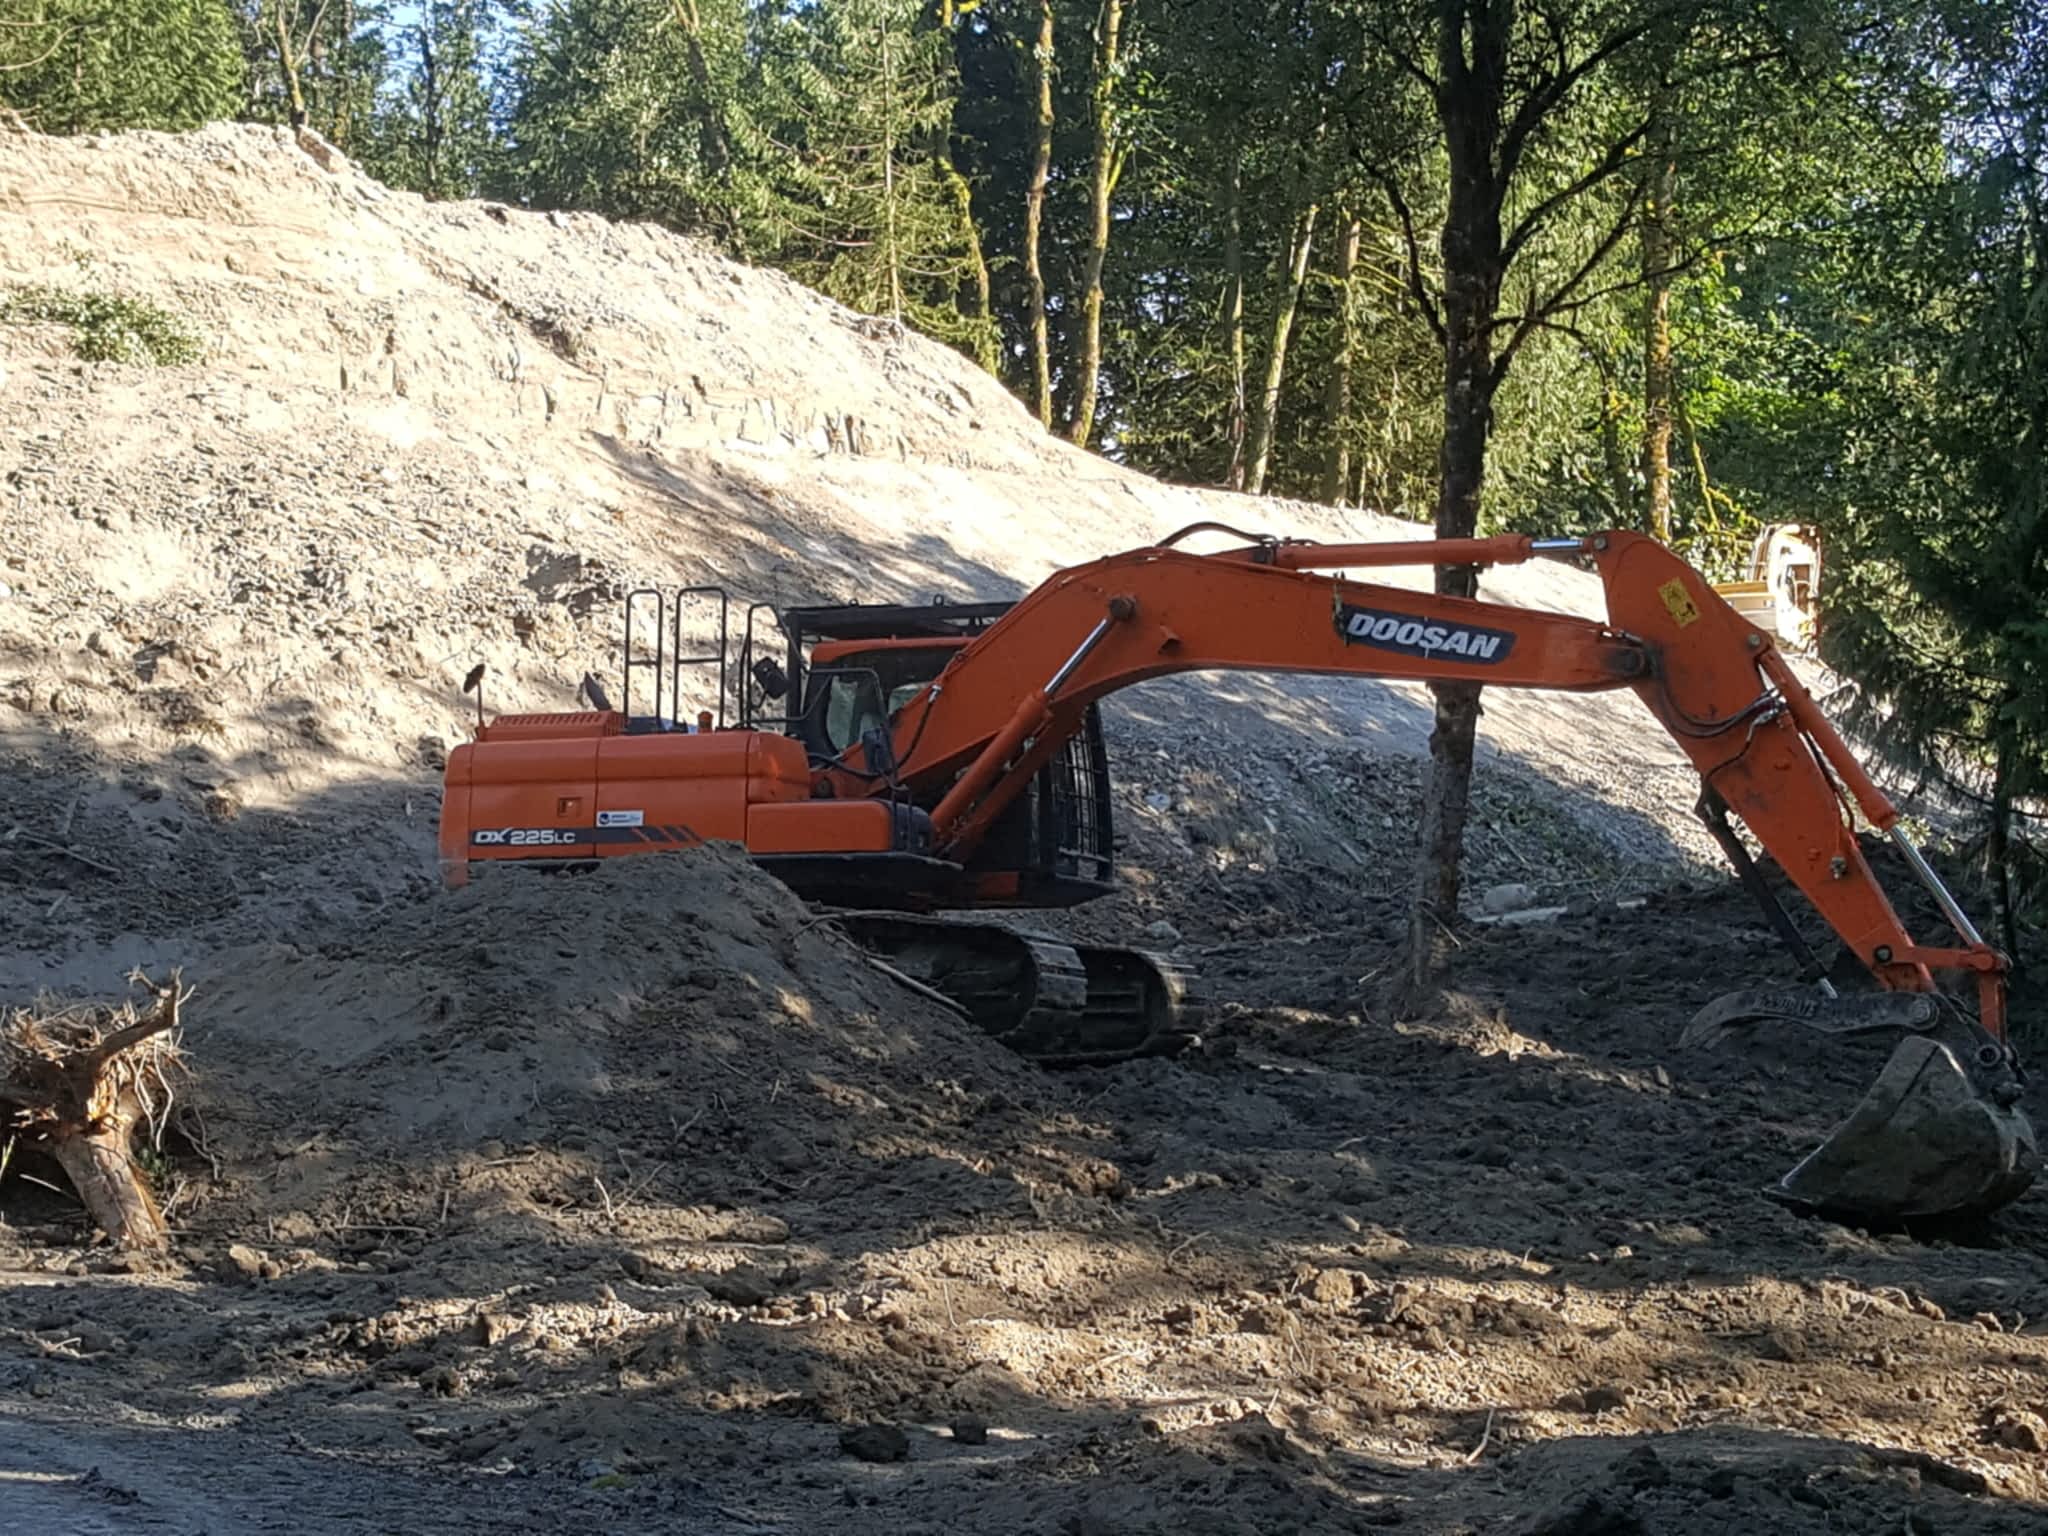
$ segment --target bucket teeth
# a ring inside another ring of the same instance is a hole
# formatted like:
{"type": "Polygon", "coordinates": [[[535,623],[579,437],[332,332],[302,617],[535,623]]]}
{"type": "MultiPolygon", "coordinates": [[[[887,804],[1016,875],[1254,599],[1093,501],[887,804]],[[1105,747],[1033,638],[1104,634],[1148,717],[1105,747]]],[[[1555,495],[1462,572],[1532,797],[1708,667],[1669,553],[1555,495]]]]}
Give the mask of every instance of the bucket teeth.
{"type": "Polygon", "coordinates": [[[1743,1038],[1757,1025],[1795,1024],[1835,1037],[1880,1033],[1904,1034],[1869,1090],[1842,1123],[1768,1193],[1799,1208],[1884,1221],[1989,1213],[2024,1193],[2040,1171],[2040,1154],[2035,1129],[2018,1107],[2020,1079],[2010,1052],[1953,1003],[1933,993],[1889,993],[1834,997],[1811,992],[1758,991],[1729,994],[1703,1007],[1680,1036],[1686,1047],[1718,1047],[1743,1038]]]}

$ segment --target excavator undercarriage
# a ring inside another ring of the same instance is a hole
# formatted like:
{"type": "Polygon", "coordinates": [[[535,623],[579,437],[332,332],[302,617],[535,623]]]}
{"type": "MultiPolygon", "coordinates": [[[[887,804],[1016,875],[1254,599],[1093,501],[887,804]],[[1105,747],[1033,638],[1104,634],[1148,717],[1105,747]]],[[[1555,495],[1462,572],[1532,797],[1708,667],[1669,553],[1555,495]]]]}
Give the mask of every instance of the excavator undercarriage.
{"type": "Polygon", "coordinates": [[[1180,1050],[1200,1034],[1199,980],[1169,956],[1077,943],[988,914],[1078,905],[1112,889],[1114,838],[1110,773],[1098,703],[1107,693],[1159,674],[1216,669],[1343,674],[1573,691],[1633,689],[1702,773],[1702,817],[1807,974],[1807,991],[1734,994],[1704,1007],[1681,1041],[1695,1048],[1789,1027],[1828,1037],[1877,1031],[1900,1037],[1890,1061],[1851,1116],[1773,1191],[1798,1206],[1885,1220],[1992,1210],[2019,1196],[2038,1172],[2039,1154],[2004,1021],[2006,958],[1987,945],[1898,825],[1897,816],[1760,628],[1660,544],[1633,534],[1342,545],[1267,539],[1208,555],[1176,547],[1207,524],[1148,547],[1057,573],[1019,602],[745,609],[737,666],[728,666],[732,603],[716,588],[628,594],[621,707],[590,677],[582,713],[478,718],[477,741],[450,754],[440,839],[445,877],[458,884],[477,861],[575,862],[729,840],[828,912],[884,965],[942,997],[999,1041],[1049,1065],[1103,1062],[1180,1050]],[[1607,585],[1609,619],[1598,621],[1362,583],[1336,572],[1397,565],[1510,563],[1543,556],[1589,561],[1607,585]],[[1736,817],[1841,939],[1874,993],[1838,996],[1733,826],[1736,817]],[[1890,836],[1955,930],[1950,943],[1925,946],[1906,930],[1859,848],[1856,819],[1890,836]],[[685,667],[716,707],[684,715],[685,667]]]}

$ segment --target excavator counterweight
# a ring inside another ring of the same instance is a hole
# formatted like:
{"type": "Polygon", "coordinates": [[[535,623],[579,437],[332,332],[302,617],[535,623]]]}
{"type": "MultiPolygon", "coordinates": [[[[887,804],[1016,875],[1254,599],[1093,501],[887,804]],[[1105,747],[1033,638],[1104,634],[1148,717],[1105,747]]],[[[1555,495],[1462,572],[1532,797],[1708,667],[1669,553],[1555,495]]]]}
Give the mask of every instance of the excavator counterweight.
{"type": "Polygon", "coordinates": [[[457,882],[479,861],[585,861],[730,839],[806,896],[845,907],[848,930],[906,976],[947,996],[991,1033],[1043,1061],[1101,1061],[1180,1048],[1201,1023],[1196,979],[1169,959],[934,913],[1074,905],[1112,888],[1111,785],[1098,701],[1149,677],[1200,670],[1316,673],[1570,691],[1633,690],[1699,769],[1708,825],[1808,971],[1810,992],[1742,995],[1705,1008],[1684,1036],[1692,1044],[1791,1023],[1827,1034],[1882,1029],[1903,1037],[1876,1085],[1836,1133],[1788,1175],[1776,1193],[1800,1205],[1888,1220],[1996,1208],[2027,1189],[2040,1163],[2005,1025],[2006,958],[1986,944],[1900,827],[1898,816],[1762,630],[1668,549],[1635,533],[1335,545],[1265,538],[1209,555],[1178,547],[1193,529],[1151,546],[1058,572],[1016,603],[747,610],[738,667],[726,668],[725,594],[691,588],[655,612],[653,659],[635,637],[637,593],[629,597],[622,705],[560,715],[499,716],[449,756],[441,828],[443,872],[457,882]],[[1365,583],[1339,573],[1395,566],[1507,564],[1544,556],[1590,562],[1607,588],[1606,621],[1365,583]],[[1738,819],[1894,1004],[1836,995],[1767,887],[1730,818],[1738,819]],[[1861,851],[1855,818],[1894,841],[1950,919],[1952,937],[1923,944],[1906,929],[1861,851]],[[682,667],[716,664],[716,710],[684,719],[682,667]],[[685,601],[716,605],[716,651],[685,656],[685,601]],[[1969,977],[1975,995],[1953,1000],[1936,988],[1941,975],[1969,977]],[[634,678],[652,673],[652,708],[635,713],[634,678]],[[768,623],[781,628],[786,656],[769,655],[768,623]]]}

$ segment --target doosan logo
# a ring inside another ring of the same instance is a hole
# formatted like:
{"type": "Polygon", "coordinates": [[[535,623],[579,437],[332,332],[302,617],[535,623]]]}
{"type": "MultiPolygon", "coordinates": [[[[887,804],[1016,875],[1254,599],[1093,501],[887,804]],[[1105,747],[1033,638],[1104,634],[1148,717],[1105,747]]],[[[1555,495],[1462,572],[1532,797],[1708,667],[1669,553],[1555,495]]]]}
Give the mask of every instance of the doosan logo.
{"type": "Polygon", "coordinates": [[[1496,664],[1508,657],[1516,640],[1515,632],[1475,626],[1461,627],[1432,622],[1411,615],[1339,605],[1335,625],[1346,643],[1364,644],[1379,649],[1417,657],[1496,664]]]}

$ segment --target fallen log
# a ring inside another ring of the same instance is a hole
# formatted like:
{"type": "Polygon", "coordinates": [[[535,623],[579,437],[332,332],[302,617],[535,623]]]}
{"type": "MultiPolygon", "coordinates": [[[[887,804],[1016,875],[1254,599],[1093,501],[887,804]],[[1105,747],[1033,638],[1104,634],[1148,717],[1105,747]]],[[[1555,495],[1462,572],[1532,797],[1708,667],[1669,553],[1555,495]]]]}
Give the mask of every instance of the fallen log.
{"type": "Polygon", "coordinates": [[[117,1247],[133,1250],[162,1250],[168,1243],[167,1225],[136,1155],[137,1137],[159,1146],[171,1104],[173,1076],[182,1070],[177,1038],[180,1006],[187,996],[175,972],[167,988],[149,987],[153,1004],[139,1011],[135,1003],[15,1009],[0,1026],[0,1138],[43,1151],[59,1165],[94,1222],[117,1247]]]}

